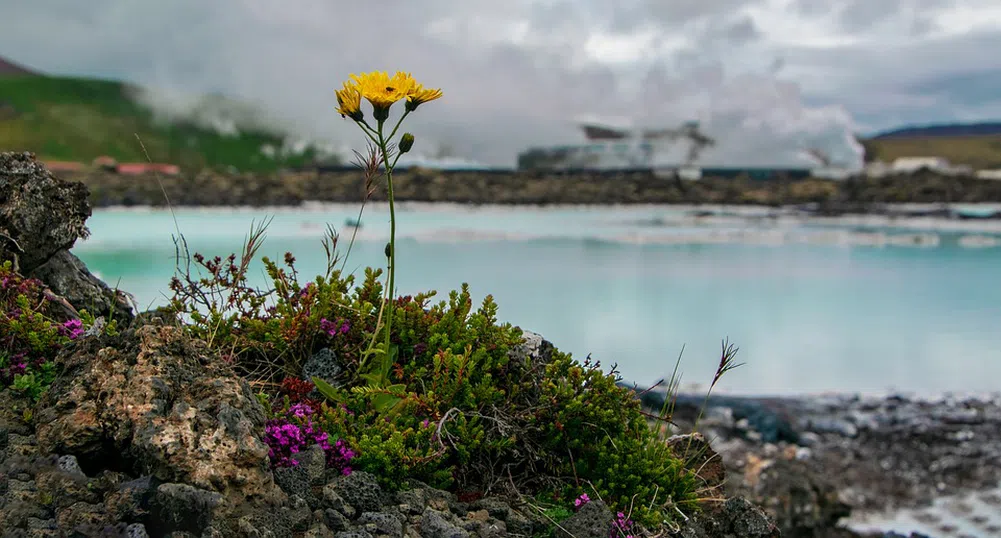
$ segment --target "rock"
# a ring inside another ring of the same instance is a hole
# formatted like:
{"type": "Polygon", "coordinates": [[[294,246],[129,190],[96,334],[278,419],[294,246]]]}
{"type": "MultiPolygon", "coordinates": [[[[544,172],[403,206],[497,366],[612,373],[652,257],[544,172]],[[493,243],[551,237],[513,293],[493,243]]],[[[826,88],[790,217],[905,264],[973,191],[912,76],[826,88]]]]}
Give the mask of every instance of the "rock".
{"type": "Polygon", "coordinates": [[[76,475],[83,478],[87,478],[83,472],[78,463],[75,456],[69,455],[61,456],[58,460],[58,465],[59,469],[72,475],[76,475]]]}
{"type": "Polygon", "coordinates": [[[106,512],[101,504],[84,502],[80,501],[73,504],[63,509],[58,511],[56,519],[58,528],[75,530],[85,535],[91,534],[93,530],[113,526],[115,523],[106,512]]]}
{"type": "Polygon", "coordinates": [[[48,260],[27,274],[27,276],[41,280],[56,294],[64,298],[77,310],[86,309],[89,313],[108,317],[119,322],[119,326],[132,320],[134,315],[128,303],[127,294],[110,288],[102,281],[90,273],[84,264],[74,255],[65,249],[57,252],[48,260]]]}
{"type": "Polygon", "coordinates": [[[798,460],[776,459],[766,468],[761,471],[756,486],[750,496],[750,500],[755,501],[775,522],[785,533],[796,535],[817,529],[836,527],[839,521],[850,514],[850,507],[841,500],[837,490],[826,477],[815,472],[803,461],[798,460]]]}
{"type": "MultiPolygon", "coordinates": [[[[203,344],[188,339],[179,328],[151,324],[127,331],[122,336],[81,340],[55,359],[61,374],[36,407],[37,438],[42,452],[74,455],[85,473],[106,469],[147,476],[161,482],[153,496],[154,512],[172,529],[199,534],[208,528],[231,529],[241,517],[250,514],[265,520],[254,523],[262,532],[279,523],[287,497],[275,483],[269,468],[268,449],[260,437],[265,414],[250,389],[222,360],[207,352],[203,344]]],[[[129,505],[128,495],[118,501],[129,505]]]]}
{"type": "Polygon", "coordinates": [[[323,487],[322,492],[322,507],[339,513],[346,518],[354,518],[357,513],[356,509],[345,501],[338,492],[337,486],[333,482],[323,487]]]}
{"type": "Polygon", "coordinates": [[[180,531],[201,534],[205,528],[209,526],[215,518],[214,513],[224,501],[224,496],[218,493],[201,489],[185,484],[168,483],[162,484],[157,488],[151,504],[151,512],[162,532],[173,532],[180,531]]]}
{"type": "Polygon", "coordinates": [[[292,467],[278,467],[273,470],[273,475],[275,483],[290,497],[295,496],[299,496],[309,501],[313,501],[313,495],[308,473],[307,469],[300,465],[292,467]]]}
{"type": "Polygon", "coordinates": [[[533,536],[538,526],[535,520],[517,511],[512,510],[504,520],[510,533],[525,536],[533,536]]]}
{"type": "Polygon", "coordinates": [[[552,360],[552,356],[555,346],[549,341],[545,339],[540,335],[531,331],[523,330],[523,334],[524,342],[512,348],[509,352],[509,357],[513,360],[529,361],[533,364],[549,364],[552,360]]]}
{"type": "Polygon", "coordinates": [[[853,438],[858,435],[858,427],[849,420],[823,417],[812,417],[803,421],[802,427],[806,430],[818,433],[834,433],[846,437],[853,438]]]}
{"type": "Polygon", "coordinates": [[[71,248],[79,237],[85,239],[90,235],[85,223],[91,214],[87,189],[82,183],[68,182],[57,179],[30,153],[5,153],[0,154],[0,224],[0,260],[13,260],[19,272],[26,275],[47,261],[57,252],[71,248]]]}
{"type": "MultiPolygon", "coordinates": [[[[304,380],[312,382],[313,377],[318,377],[335,387],[339,387],[341,384],[339,377],[344,371],[343,367],[334,351],[329,348],[322,348],[310,357],[303,366],[302,377],[304,380]]],[[[312,398],[320,399],[323,396],[315,389],[308,395],[312,398]]]]}
{"type": "Polygon", "coordinates": [[[491,519],[481,524],[478,531],[479,538],[499,538],[507,536],[507,527],[505,522],[496,520],[491,518],[491,519]]]}
{"type": "Polygon", "coordinates": [[[125,532],[126,538],[149,538],[149,535],[144,525],[140,523],[134,523],[127,526],[125,532]]]}
{"type": "Polygon", "coordinates": [[[473,510],[485,510],[489,516],[498,520],[503,521],[507,520],[512,510],[509,504],[496,498],[490,497],[478,500],[471,504],[470,508],[473,510]]]}
{"type": "Polygon", "coordinates": [[[142,518],[149,508],[160,484],[152,476],[145,476],[122,484],[114,491],[108,493],[105,497],[104,502],[110,513],[118,520],[134,520],[142,518]]]}
{"type": "Polygon", "coordinates": [[[469,538],[469,533],[451,521],[451,514],[449,513],[427,508],[422,514],[420,522],[420,534],[421,538],[469,538]]]}
{"type": "Polygon", "coordinates": [[[453,511],[459,504],[455,495],[449,492],[428,487],[422,485],[411,489],[397,492],[395,497],[397,504],[405,504],[415,513],[421,513],[424,507],[429,506],[435,510],[446,511],[453,511]]]}
{"type": "Polygon", "coordinates": [[[358,524],[365,525],[370,524],[374,526],[374,534],[386,536],[393,538],[403,538],[403,521],[397,516],[391,513],[379,512],[363,512],[358,520],[358,524]]]}
{"type": "Polygon", "coordinates": [[[88,272],[83,265],[69,250],[78,239],[86,239],[90,233],[85,224],[91,213],[87,189],[82,183],[63,181],[55,177],[30,153],[7,153],[0,153],[0,256],[0,262],[10,260],[21,274],[39,279],[56,294],[62,296],[75,311],[86,309],[93,315],[111,315],[125,323],[132,319],[132,310],[123,295],[112,291],[105,284],[88,272]]]}
{"type": "Polygon", "coordinates": [[[759,509],[746,499],[738,497],[727,500],[720,509],[711,513],[697,514],[684,523],[680,531],[673,535],[681,538],[779,538],[781,534],[777,526],[759,509]]]}
{"type": "Polygon", "coordinates": [[[313,444],[306,450],[296,455],[296,459],[300,462],[298,466],[304,470],[308,483],[312,486],[318,486],[323,485],[325,477],[326,465],[326,455],[322,448],[317,444],[313,444]]]}
{"type": "Polygon", "coordinates": [[[601,500],[593,500],[582,505],[575,514],[560,524],[556,529],[556,537],[561,538],[608,538],[612,527],[613,515],[611,510],[601,500]]]}
{"type": "Polygon", "coordinates": [[[313,522],[313,513],[309,504],[305,499],[299,496],[294,496],[290,498],[291,508],[289,512],[289,523],[292,531],[302,532],[307,530],[313,522]]]}
{"type": "Polygon", "coordinates": [[[328,508],[323,513],[323,520],[328,528],[333,531],[338,532],[348,530],[351,524],[349,519],[339,511],[332,508],[328,508]]]}
{"type": "Polygon", "coordinates": [[[687,468],[696,470],[696,475],[703,481],[705,494],[702,496],[711,496],[721,493],[726,479],[726,471],[722,458],[713,450],[708,441],[700,432],[686,435],[676,435],[668,439],[667,444],[675,455],[684,461],[687,468]]]}
{"type": "Polygon", "coordinates": [[[335,535],[335,538],[373,538],[371,534],[366,531],[356,530],[349,531],[339,532],[335,535]]]}
{"type": "Polygon", "coordinates": [[[317,523],[305,532],[302,538],[336,538],[334,532],[322,523],[317,523]]]}
{"type": "Polygon", "coordinates": [[[89,487],[90,485],[86,478],[79,475],[70,474],[62,471],[57,468],[36,472],[34,479],[35,484],[40,494],[53,508],[58,509],[64,508],[78,502],[99,503],[102,499],[89,487]]]}
{"type": "Polygon", "coordinates": [[[382,507],[384,496],[383,492],[377,481],[376,477],[366,472],[356,470],[349,475],[336,477],[329,486],[348,505],[355,509],[358,513],[371,512],[378,512],[382,507]]]}

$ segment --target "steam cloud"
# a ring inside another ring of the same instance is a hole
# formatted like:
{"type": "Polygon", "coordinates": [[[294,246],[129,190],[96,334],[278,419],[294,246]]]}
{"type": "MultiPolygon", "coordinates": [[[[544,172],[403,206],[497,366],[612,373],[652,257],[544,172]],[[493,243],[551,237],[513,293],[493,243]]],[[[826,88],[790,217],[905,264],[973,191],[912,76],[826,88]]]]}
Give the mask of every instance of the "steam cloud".
{"type": "MultiPolygon", "coordinates": [[[[513,166],[518,153],[530,147],[578,143],[583,138],[573,119],[585,113],[625,117],[640,127],[671,127],[697,119],[703,132],[717,141],[699,160],[706,165],[783,166],[811,163],[803,150],[819,150],[839,166],[858,167],[863,155],[853,136],[858,126],[840,102],[839,92],[824,92],[825,83],[852,71],[814,65],[818,58],[830,65],[837,60],[836,47],[794,46],[781,35],[799,23],[806,37],[823,37],[825,14],[793,13],[773,0],[728,0],[716,2],[633,0],[615,3],[594,0],[422,1],[388,0],[376,3],[318,0],[279,3],[250,0],[179,0],[159,3],[95,0],[83,6],[74,0],[51,0],[10,5],[0,26],[0,44],[13,59],[50,72],[123,78],[157,90],[142,97],[166,116],[197,116],[225,131],[234,126],[214,117],[203,101],[177,96],[215,92],[265,105],[267,112],[246,113],[243,121],[272,123],[301,139],[330,141],[342,150],[361,149],[365,141],[354,125],[336,115],[334,91],[349,74],[375,69],[411,71],[423,84],[444,89],[444,99],[420,108],[406,127],[418,136],[413,152],[433,155],[446,145],[454,156],[492,165],[513,166]],[[816,105],[801,93],[800,85],[829,104],[816,105]],[[37,40],[38,27],[48,28],[46,40],[37,40]]],[[[867,57],[860,50],[849,50],[863,62],[867,57]]]]}

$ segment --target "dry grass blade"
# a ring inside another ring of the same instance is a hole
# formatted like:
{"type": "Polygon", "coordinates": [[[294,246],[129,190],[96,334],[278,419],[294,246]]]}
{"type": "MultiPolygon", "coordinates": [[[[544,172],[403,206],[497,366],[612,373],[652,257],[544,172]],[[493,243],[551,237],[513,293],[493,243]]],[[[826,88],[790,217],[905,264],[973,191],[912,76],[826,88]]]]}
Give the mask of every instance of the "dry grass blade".
{"type": "MultiPolygon", "coordinates": [[[[705,398],[698,415],[693,426],[693,431],[697,431],[700,422],[708,406],[710,396],[714,388],[723,375],[730,371],[743,365],[744,363],[735,364],[735,358],[739,348],[730,343],[728,339],[724,339],[721,344],[722,349],[719,363],[712,382],[707,390],[705,398]]],[[[687,455],[690,451],[692,439],[690,436],[686,450],[687,455]]]]}
{"type": "Polygon", "coordinates": [[[380,170],[381,156],[378,146],[373,143],[369,142],[366,152],[363,154],[354,149],[354,153],[356,157],[353,164],[362,170],[364,179],[364,188],[363,199],[353,228],[351,237],[343,259],[343,263],[341,269],[343,272],[355,241],[358,229],[361,224],[361,220],[365,206],[368,201],[375,192],[377,181],[382,175],[382,171],[380,170]]]}
{"type": "Polygon", "coordinates": [[[329,280],[334,272],[339,261],[339,256],[336,251],[339,236],[333,226],[328,223],[326,227],[326,232],[324,237],[321,242],[325,252],[326,266],[325,279],[329,280]]]}
{"type": "Polygon", "coordinates": [[[724,340],[721,345],[722,349],[720,361],[709,390],[711,391],[712,389],[723,375],[728,372],[743,365],[744,363],[735,364],[734,360],[739,349],[727,340],[724,340]]]}

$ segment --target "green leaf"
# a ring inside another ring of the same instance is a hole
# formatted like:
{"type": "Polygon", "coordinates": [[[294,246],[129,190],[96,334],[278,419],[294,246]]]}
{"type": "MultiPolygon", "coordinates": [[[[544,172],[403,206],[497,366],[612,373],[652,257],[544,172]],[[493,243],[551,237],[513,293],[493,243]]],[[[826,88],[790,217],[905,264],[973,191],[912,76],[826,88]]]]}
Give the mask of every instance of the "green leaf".
{"type": "Polygon", "coordinates": [[[373,406],[380,413],[384,413],[391,412],[403,399],[392,394],[384,393],[376,393],[371,395],[373,406]]]}
{"type": "Polygon", "coordinates": [[[338,390],[321,378],[314,376],[312,380],[318,392],[319,392],[325,397],[335,403],[342,403],[338,390]]]}

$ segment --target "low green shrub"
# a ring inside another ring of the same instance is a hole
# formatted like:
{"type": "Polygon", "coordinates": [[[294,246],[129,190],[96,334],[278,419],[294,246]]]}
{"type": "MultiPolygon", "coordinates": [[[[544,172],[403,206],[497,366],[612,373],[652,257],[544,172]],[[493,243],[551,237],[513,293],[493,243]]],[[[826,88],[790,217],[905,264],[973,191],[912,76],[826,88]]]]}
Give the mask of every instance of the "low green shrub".
{"type": "Polygon", "coordinates": [[[466,284],[433,305],[434,293],[396,298],[396,226],[392,172],[401,155],[411,149],[416,138],[408,132],[395,139],[402,121],[422,104],[442,97],[441,89],[424,88],[406,72],[353,75],[336,94],[341,116],[356,122],[371,143],[368,155],[358,154],[368,194],[384,176],[390,212],[390,239],[386,247],[386,285],[378,281],[383,269],[367,269],[360,284],[337,268],[336,235],[330,230],[324,244],[327,255],[327,271],[301,286],[293,255],[285,254],[284,265],[262,258],[269,281],[266,291],[250,285],[246,273],[259,248],[266,224],[253,228],[241,256],[207,259],[197,254],[189,257],[183,235],[178,238],[178,261],[187,263],[172,281],[171,309],[186,319],[189,334],[205,341],[240,372],[268,390],[259,396],[270,414],[266,433],[273,465],[295,465],[295,454],[315,440],[327,454],[329,467],[370,471],[391,489],[416,481],[453,491],[467,501],[488,494],[508,494],[545,504],[540,513],[565,517],[571,502],[585,494],[601,499],[618,512],[616,533],[631,532],[633,521],[655,529],[697,509],[697,477],[669,449],[650,424],[633,392],[618,386],[618,373],[554,350],[549,358],[514,350],[525,341],[519,328],[497,320],[497,306],[490,295],[475,310],[466,284]],[[332,364],[322,378],[303,379],[307,362],[322,351],[332,364]],[[390,108],[401,100],[405,109],[391,129],[390,108]],[[364,98],[372,105],[373,126],[360,106],[364,98]],[[310,380],[324,399],[318,402],[310,380]]]}
{"type": "Polygon", "coordinates": [[[335,270],[300,287],[294,258],[287,254],[283,268],[265,257],[264,264],[270,279],[268,293],[249,286],[240,268],[248,265],[244,260],[195,257],[210,276],[197,279],[174,279],[173,309],[190,317],[187,330],[221,352],[237,369],[270,387],[265,399],[274,420],[285,420],[296,406],[309,405],[313,422],[332,440],[344,441],[352,453],[350,468],[372,472],[390,489],[413,479],[472,498],[493,493],[548,497],[567,504],[583,492],[602,499],[642,524],[655,526],[696,509],[696,478],[656,435],[633,392],[617,386],[618,374],[586,359],[582,363],[556,349],[547,363],[511,351],[524,342],[521,329],[497,320],[497,306],[490,295],[475,310],[467,285],[434,304],[434,293],[395,298],[390,353],[370,353],[383,294],[379,270],[368,269],[361,284],[335,270]],[[308,398],[313,386],[302,379],[304,361],[325,347],[334,352],[344,372],[330,384],[318,382],[323,401],[308,398]],[[237,299],[200,304],[192,298],[211,296],[237,299]]]}

